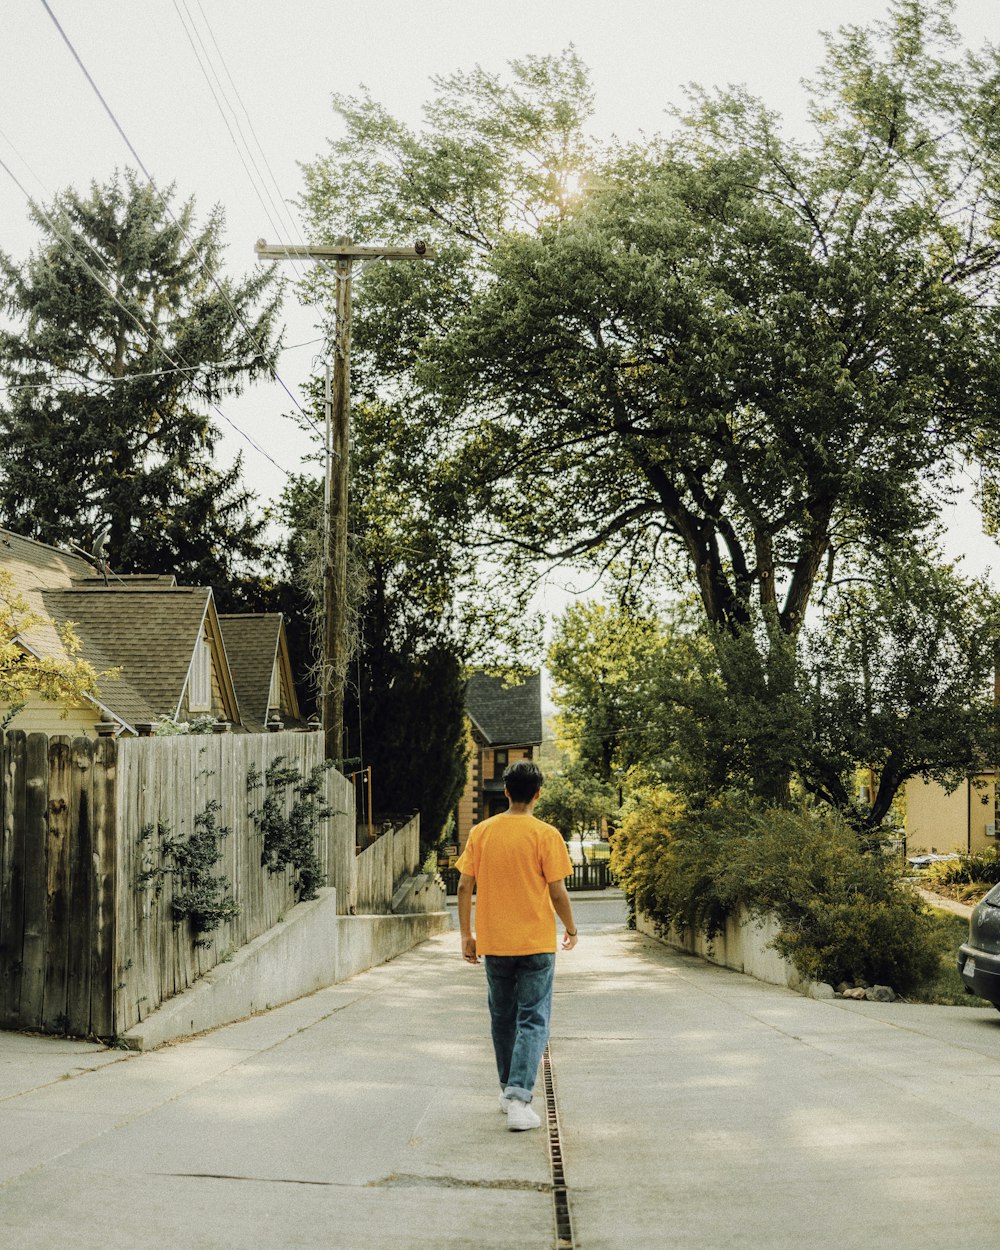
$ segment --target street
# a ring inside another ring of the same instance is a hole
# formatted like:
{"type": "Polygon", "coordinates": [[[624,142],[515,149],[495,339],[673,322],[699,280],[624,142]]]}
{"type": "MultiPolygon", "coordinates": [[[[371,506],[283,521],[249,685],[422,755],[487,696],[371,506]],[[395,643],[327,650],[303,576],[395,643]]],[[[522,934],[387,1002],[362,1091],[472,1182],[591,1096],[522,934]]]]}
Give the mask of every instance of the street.
{"type": "MultiPolygon", "coordinates": [[[[481,968],[463,965],[453,931],[384,966],[270,1013],[152,1053],[132,1055],[59,1039],[0,1034],[0,1168],[3,1250],[96,1249],[112,1242],[153,1250],[276,1250],[291,1247],[549,1250],[556,1243],[547,1132],[509,1134],[497,1109],[481,968]]],[[[970,1008],[813,1001],[674,952],[625,929],[621,898],[574,898],[582,939],[576,951],[559,957],[551,1050],[573,1241],[580,1250],[681,1247],[685,1250],[863,1250],[959,1245],[984,1250],[997,1242],[992,1163],[1000,1146],[1000,1014],[970,1008]]]]}

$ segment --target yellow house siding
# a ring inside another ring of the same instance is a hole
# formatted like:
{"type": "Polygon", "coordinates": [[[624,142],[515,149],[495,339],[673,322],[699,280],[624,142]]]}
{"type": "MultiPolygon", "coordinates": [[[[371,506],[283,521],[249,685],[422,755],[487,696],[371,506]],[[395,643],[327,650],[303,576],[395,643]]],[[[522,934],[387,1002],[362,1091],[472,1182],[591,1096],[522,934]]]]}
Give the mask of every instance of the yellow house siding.
{"type": "Polygon", "coordinates": [[[457,838],[460,851],[464,850],[469,832],[476,821],[476,799],[481,773],[481,749],[475,740],[467,724],[468,768],[466,785],[458,804],[457,819],[457,838]]]}
{"type": "Polygon", "coordinates": [[[7,728],[29,733],[40,732],[52,735],[63,735],[96,737],[96,724],[104,715],[95,705],[86,705],[76,708],[69,708],[65,720],[62,715],[63,708],[60,704],[47,701],[36,696],[31,698],[7,728]]]}
{"type": "Polygon", "coordinates": [[[980,851],[996,844],[996,837],[988,835],[987,828],[996,824],[995,793],[996,776],[992,773],[983,773],[970,781],[961,783],[950,795],[939,783],[913,779],[906,784],[906,826],[907,854],[980,851]]]}

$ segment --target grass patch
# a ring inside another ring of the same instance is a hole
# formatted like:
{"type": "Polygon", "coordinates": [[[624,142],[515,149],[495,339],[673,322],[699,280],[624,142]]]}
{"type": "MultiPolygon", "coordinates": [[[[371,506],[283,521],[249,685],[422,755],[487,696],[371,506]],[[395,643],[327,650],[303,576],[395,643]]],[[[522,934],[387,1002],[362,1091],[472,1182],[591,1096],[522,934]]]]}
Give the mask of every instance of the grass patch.
{"type": "Polygon", "coordinates": [[[967,993],[957,968],[958,947],[968,940],[969,921],[951,912],[931,907],[929,911],[933,926],[935,939],[940,953],[939,967],[935,975],[928,979],[918,988],[907,995],[908,1001],[942,1005],[956,1005],[989,1009],[992,1005],[985,1000],[967,993]]]}

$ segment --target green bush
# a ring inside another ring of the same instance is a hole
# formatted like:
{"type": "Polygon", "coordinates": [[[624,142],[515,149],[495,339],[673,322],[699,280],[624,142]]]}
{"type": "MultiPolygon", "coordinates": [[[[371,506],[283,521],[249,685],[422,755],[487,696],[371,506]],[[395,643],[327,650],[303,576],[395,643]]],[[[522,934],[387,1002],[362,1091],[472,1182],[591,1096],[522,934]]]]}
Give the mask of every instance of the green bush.
{"type": "Polygon", "coordinates": [[[947,886],[962,886],[967,885],[982,886],[984,894],[990,886],[1000,883],[1000,855],[994,846],[980,852],[964,854],[953,860],[940,861],[930,866],[927,873],[928,881],[932,888],[936,885],[947,886]]]}
{"type": "Polygon", "coordinates": [[[740,796],[726,796],[702,807],[688,807],[660,789],[646,794],[623,820],[616,838],[613,869],[634,904],[660,925],[700,930],[710,939],[722,932],[727,916],[741,906],[754,916],[774,915],[781,927],[774,946],[804,977],[831,982],[865,980],[892,986],[904,994],[935,973],[938,957],[932,925],[918,896],[901,880],[897,864],[878,850],[861,850],[856,833],[836,816],[761,807],[740,796]]]}

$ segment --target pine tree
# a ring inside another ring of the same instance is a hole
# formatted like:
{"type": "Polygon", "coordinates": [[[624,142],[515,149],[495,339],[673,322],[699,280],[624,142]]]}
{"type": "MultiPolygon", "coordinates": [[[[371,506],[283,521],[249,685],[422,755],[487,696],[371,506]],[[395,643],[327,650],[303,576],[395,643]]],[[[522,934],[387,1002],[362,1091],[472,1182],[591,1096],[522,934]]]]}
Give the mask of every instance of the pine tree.
{"type": "Polygon", "coordinates": [[[47,542],[86,545],[109,525],[108,557],[116,571],[174,572],[182,581],[212,583],[226,595],[261,555],[263,524],[241,479],[241,460],[226,469],[214,466],[219,434],[210,409],[274,366],[279,295],[274,271],[259,270],[238,282],[221,275],[224,216],[218,207],[198,224],[192,199],[173,207],[173,188],[162,195],[127,171],[83,195],[71,189],[59,193],[49,207],[32,206],[31,217],[41,233],[40,243],[22,265],[0,251],[0,300],[12,324],[0,331],[0,374],[8,384],[0,398],[0,521],[9,528],[47,542]]]}

